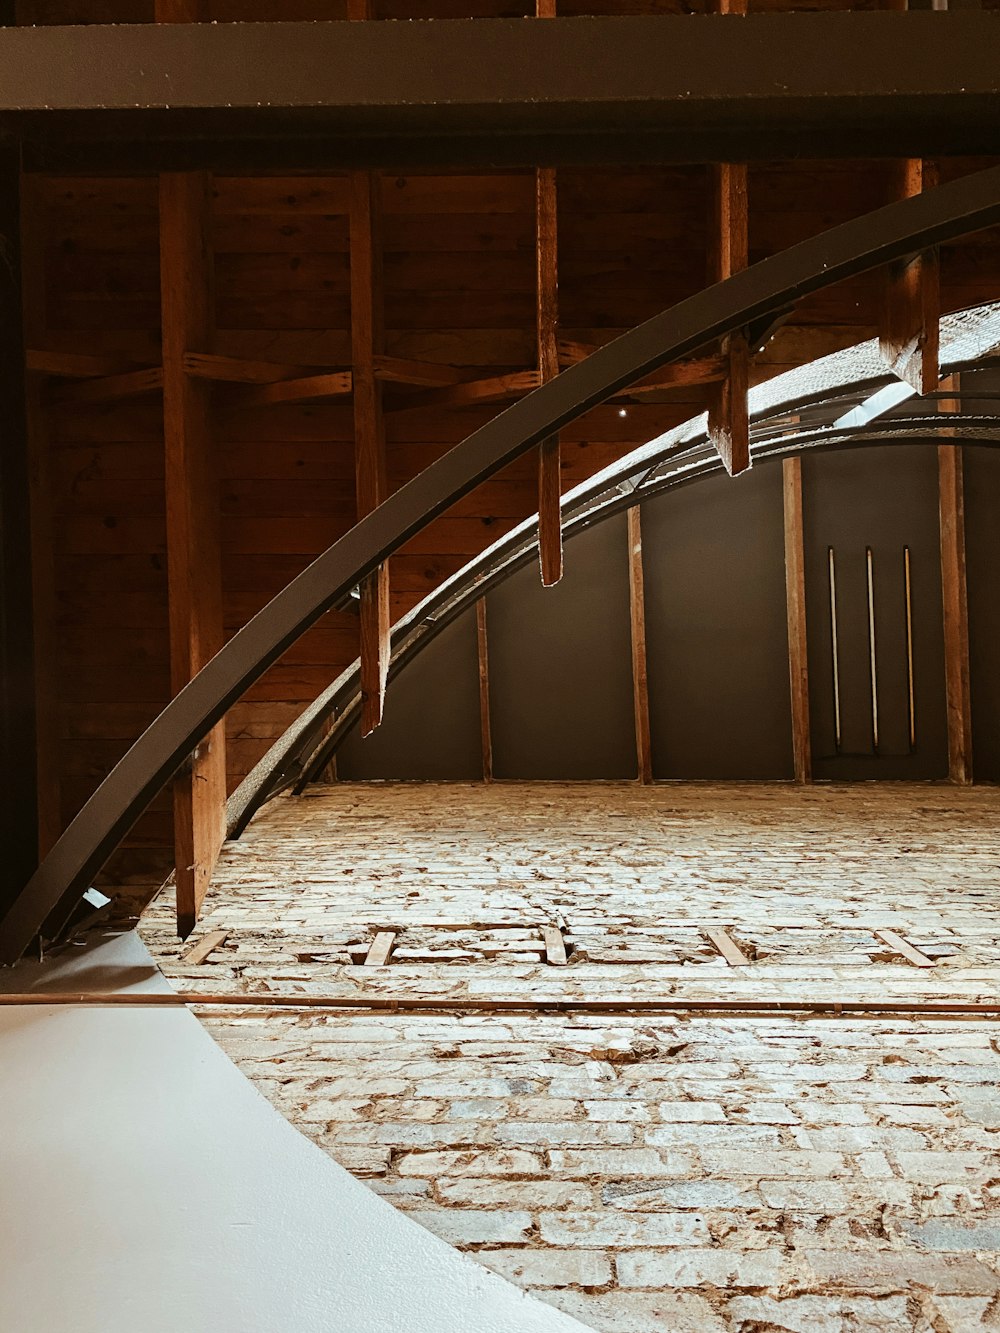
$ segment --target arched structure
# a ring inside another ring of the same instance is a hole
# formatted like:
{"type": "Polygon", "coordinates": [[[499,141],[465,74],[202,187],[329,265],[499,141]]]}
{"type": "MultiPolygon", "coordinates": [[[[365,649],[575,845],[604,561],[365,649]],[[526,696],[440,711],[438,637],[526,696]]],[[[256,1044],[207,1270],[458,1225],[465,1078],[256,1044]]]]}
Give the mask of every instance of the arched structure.
{"type": "Polygon", "coordinates": [[[0,963],[16,962],[48,918],[64,909],[89,882],[143,810],[210,729],[291,643],[356,584],[431,520],[500,469],[580,415],[668,363],[743,328],[758,338],[776,316],[802,297],[877,266],[1000,222],[1000,169],[994,168],[891,205],[827,231],[738,273],[635,328],[515,404],[400,489],[326,551],[259,612],[163,710],[85,804],[16,899],[0,928],[0,963]]]}
{"type": "MultiPolygon", "coordinates": [[[[886,369],[874,339],[773,378],[750,391],[751,459],[763,461],[818,448],[839,448],[892,443],[935,443],[946,428],[949,441],[1000,444],[1000,419],[975,413],[950,412],[943,428],[934,395],[885,407],[869,417],[859,409],[881,391],[901,383],[886,369]]],[[[723,465],[707,439],[707,417],[703,413],[625,456],[562,497],[563,530],[568,538],[662,491],[719,475],[723,465]]],[[[230,838],[238,836],[265,801],[292,786],[298,791],[317,778],[357,720],[361,704],[360,667],[356,662],[334,681],[268,751],[229,800],[227,825],[230,838]]],[[[404,670],[443,630],[476,601],[531,560],[537,552],[537,519],[524,521],[453,575],[394,626],[390,680],[404,670]]],[[[1000,306],[989,305],[949,316],[941,321],[941,371],[943,376],[988,367],[1000,354],[1000,306]]],[[[963,397],[982,403],[983,395],[970,389],[963,397]]],[[[963,391],[949,392],[948,399],[962,403],[963,391]]]]}

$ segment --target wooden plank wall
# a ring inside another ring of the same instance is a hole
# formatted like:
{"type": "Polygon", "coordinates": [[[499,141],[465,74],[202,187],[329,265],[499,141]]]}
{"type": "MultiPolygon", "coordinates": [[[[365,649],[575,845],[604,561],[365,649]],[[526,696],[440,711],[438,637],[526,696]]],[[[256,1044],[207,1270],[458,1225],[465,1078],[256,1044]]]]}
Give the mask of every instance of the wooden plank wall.
{"type": "MultiPolygon", "coordinates": [[[[50,381],[43,386],[49,435],[56,614],[56,678],[62,683],[57,747],[62,820],[66,821],[170,695],[161,403],[157,391],[118,401],[55,405],[50,381]]],[[[502,375],[536,366],[535,176],[523,171],[482,175],[382,176],[386,354],[460,367],[471,377],[502,375]]],[[[320,368],[350,365],[348,177],[223,177],[213,180],[212,226],[216,281],[214,346],[205,351],[320,368]]],[[[238,385],[212,391],[219,460],[225,632],[230,635],[310,560],[356,520],[351,399],[243,407],[238,385]]],[[[565,340],[599,344],[697,290],[704,274],[709,171],[693,167],[559,170],[559,334],[565,340]]],[[[45,269],[27,295],[44,349],[118,355],[135,366],[160,364],[157,181],[40,177],[36,210],[45,269]]],[[[799,163],[750,166],[750,262],[884,202],[891,192],[887,163],[799,163]]],[[[233,709],[228,719],[229,786],[235,785],[291,720],[358,652],[358,616],[347,610],[329,612],[233,709]]],[[[538,505],[534,459],[514,464],[415,538],[390,562],[392,618],[396,617],[538,505]]],[[[606,405],[561,433],[562,491],[637,445],[704,408],[704,390],[696,386],[665,391],[626,405],[606,405]]],[[[875,333],[879,283],[866,277],[809,298],[753,362],[758,379],[875,333]]],[[[498,411],[498,405],[420,406],[420,390],[411,385],[385,390],[389,488],[396,488],[498,411]]],[[[941,262],[942,307],[950,309],[997,296],[995,236],[945,249],[941,262]]],[[[23,0],[20,21],[148,21],[153,0],[23,0]]],[[[163,797],[140,822],[114,872],[150,880],[167,864],[171,833],[170,801],[163,797]]],[[[212,18],[328,18],[341,16],[326,0],[214,0],[212,18]]],[[[526,8],[443,0],[418,8],[422,17],[529,12],[526,8]]],[[[561,6],[560,13],[623,11],[609,2],[561,6]]],[[[383,17],[413,17],[415,8],[396,0],[378,8],[383,17]]],[[[629,9],[676,13],[680,3],[637,0],[629,9]]],[[[983,165],[958,159],[943,166],[943,177],[983,165]]]]}

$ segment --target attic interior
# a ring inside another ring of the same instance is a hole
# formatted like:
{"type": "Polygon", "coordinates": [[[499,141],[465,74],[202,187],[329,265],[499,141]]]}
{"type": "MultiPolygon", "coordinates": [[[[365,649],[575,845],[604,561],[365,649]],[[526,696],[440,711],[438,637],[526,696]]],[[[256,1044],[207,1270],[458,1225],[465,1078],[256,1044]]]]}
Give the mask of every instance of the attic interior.
{"type": "Polygon", "coordinates": [[[1000,999],[1000,795],[1000,46],[992,0],[957,10],[774,0],[512,5],[442,0],[12,0],[0,5],[0,404],[0,772],[0,1107],[8,1185],[0,1194],[0,1303],[19,1333],[156,1333],[177,1328],[178,1290],[205,1330],[458,1330],[958,1333],[1000,1327],[1000,999]],[[80,1228],[109,1240],[100,1266],[80,1247],[80,1228]]]}

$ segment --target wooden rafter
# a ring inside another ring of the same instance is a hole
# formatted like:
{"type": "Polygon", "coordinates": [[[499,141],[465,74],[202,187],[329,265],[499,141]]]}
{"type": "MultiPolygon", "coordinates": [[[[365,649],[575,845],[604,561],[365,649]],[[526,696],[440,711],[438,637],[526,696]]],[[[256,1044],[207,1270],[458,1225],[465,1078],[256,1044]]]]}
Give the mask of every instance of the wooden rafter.
{"type": "Polygon", "coordinates": [[[629,588],[633,697],[638,772],[639,782],[649,784],[653,780],[648,684],[644,583],[640,507],[634,504],[627,512],[627,528],[629,551],[629,588]]]}
{"type": "Polygon", "coordinates": [[[26,353],[26,368],[30,372],[57,378],[82,379],[119,376],[147,368],[143,363],[132,358],[110,354],[104,355],[28,349],[26,353]]]}
{"type": "MultiPolygon", "coordinates": [[[[940,537],[949,777],[952,782],[964,785],[973,780],[973,751],[965,536],[963,458],[961,444],[939,444],[938,452],[940,537]]],[[[942,387],[954,393],[959,392],[959,378],[956,374],[942,382],[942,387]]],[[[958,399],[942,399],[939,405],[942,410],[958,410],[958,399]]]]}
{"type": "Polygon", "coordinates": [[[541,377],[537,370],[528,370],[477,380],[467,381],[405,398],[396,404],[396,410],[421,409],[429,407],[457,407],[503,401],[519,397],[540,385],[541,377]]]}
{"type": "Polygon", "coordinates": [[[238,398],[241,406],[261,406],[302,402],[350,395],[352,391],[353,380],[351,371],[340,371],[257,385],[249,388],[238,398]]]}
{"type": "MultiPolygon", "coordinates": [[[[927,250],[887,266],[885,272],[884,300],[879,336],[881,355],[894,373],[922,395],[937,389],[939,374],[940,269],[937,250],[927,250]]],[[[908,198],[932,187],[938,182],[936,165],[919,157],[896,161],[892,195],[893,199],[908,198]]]]}
{"type": "Polygon", "coordinates": [[[256,385],[266,385],[284,381],[296,380],[331,373],[332,368],[269,362],[200,352],[188,352],[184,359],[184,368],[189,375],[215,382],[256,385]]]}
{"type": "MultiPolygon", "coordinates": [[[[212,258],[209,234],[211,186],[208,172],[164,173],[160,179],[160,244],[165,465],[171,676],[173,693],[180,691],[223,645],[218,482],[211,429],[209,387],[185,373],[184,358],[189,347],[207,343],[212,326],[212,258]]],[[[184,938],[194,928],[224,835],[226,788],[225,725],[219,722],[204,739],[174,783],[174,828],[178,933],[184,938]]]]}
{"type": "Polygon", "coordinates": [[[783,459],[783,512],[787,625],[793,768],[796,782],[807,783],[812,780],[811,738],[805,592],[804,527],[801,457],[795,456],[783,459]]]}
{"type": "Polygon", "coordinates": [[[458,368],[443,364],[395,357],[384,355],[376,355],[373,359],[375,375],[380,380],[391,383],[421,386],[446,386],[460,383],[467,378],[466,373],[458,368]]]}
{"type": "Polygon", "coordinates": [[[160,391],[164,383],[164,374],[161,367],[150,367],[144,369],[97,378],[79,379],[61,386],[51,395],[51,401],[58,405],[96,404],[160,391]]]}
{"type": "MultiPolygon", "coordinates": [[[[546,166],[537,168],[535,174],[536,220],[536,326],[538,367],[541,383],[546,383],[559,374],[558,331],[559,322],[558,295],[558,233],[556,168],[546,166]]],[[[539,556],[541,579],[544,586],[552,586],[562,578],[563,556],[561,518],[561,473],[560,440],[557,434],[542,440],[538,452],[539,556]]],[[[536,0],[536,18],[551,19],[556,17],[556,0],[536,0]]]]}

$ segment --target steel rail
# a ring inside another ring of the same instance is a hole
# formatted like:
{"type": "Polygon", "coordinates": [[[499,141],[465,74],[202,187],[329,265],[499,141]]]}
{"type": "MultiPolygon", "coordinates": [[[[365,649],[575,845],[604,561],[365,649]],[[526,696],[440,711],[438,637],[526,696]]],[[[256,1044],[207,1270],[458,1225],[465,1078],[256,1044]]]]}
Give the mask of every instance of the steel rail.
{"type": "Polygon", "coordinates": [[[0,993],[0,1007],[127,1007],[148,1008],[210,1007],[383,1012],[519,1012],[523,1013],[580,1012],[607,1014],[697,1012],[757,1015],[783,1013],[834,1016],[897,1014],[930,1017],[995,1017],[1000,1014],[1000,1002],[947,1000],[916,1001],[858,1000],[654,998],[626,997],[599,1000],[571,997],[538,997],[481,999],[454,997],[293,995],[148,991],[144,992],[46,992],[0,993]]]}
{"type": "Polygon", "coordinates": [[[255,615],[165,708],[108,775],[59,838],[0,923],[0,965],[16,962],[52,915],[67,911],[142,813],[208,731],[295,640],[363,578],[438,515],[540,441],[659,368],[838,281],[1000,222],[1000,168],[991,168],[856,218],[754,265],[684,301],[626,333],[513,405],[415,477],[331,546],[255,615]]]}

